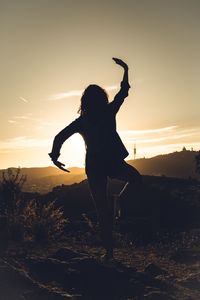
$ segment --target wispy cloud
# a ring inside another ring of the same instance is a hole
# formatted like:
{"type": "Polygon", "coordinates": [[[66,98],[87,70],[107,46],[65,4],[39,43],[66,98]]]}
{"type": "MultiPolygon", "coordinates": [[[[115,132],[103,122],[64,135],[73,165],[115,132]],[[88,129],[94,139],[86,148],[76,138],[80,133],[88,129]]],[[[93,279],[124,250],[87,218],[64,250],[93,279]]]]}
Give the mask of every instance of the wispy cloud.
{"type": "MultiPolygon", "coordinates": [[[[82,95],[84,90],[71,90],[71,91],[59,93],[52,95],[47,99],[50,101],[55,101],[69,98],[73,97],[77,97],[82,95]]],[[[105,90],[110,91],[112,91],[118,89],[118,86],[116,85],[113,85],[105,87],[105,90]]]]}
{"type": "Polygon", "coordinates": [[[105,87],[106,92],[107,91],[111,91],[116,90],[120,87],[117,85],[113,85],[105,87]]]}
{"type": "Polygon", "coordinates": [[[14,116],[13,117],[13,118],[7,121],[12,124],[20,123],[20,121],[25,121],[29,120],[34,121],[40,121],[39,119],[35,118],[32,117],[32,113],[28,113],[24,115],[14,116]]]}
{"type": "Polygon", "coordinates": [[[14,124],[18,122],[14,120],[9,120],[7,121],[11,124],[14,124]]]}
{"type": "Polygon", "coordinates": [[[18,98],[18,99],[26,103],[30,102],[25,98],[21,96],[18,98]]]}
{"type": "Polygon", "coordinates": [[[53,95],[48,98],[48,100],[53,101],[60,100],[72,97],[74,97],[82,95],[82,92],[84,91],[80,90],[72,90],[72,91],[60,93],[53,95]]]}
{"type": "Polygon", "coordinates": [[[164,127],[152,129],[138,130],[129,130],[119,131],[125,135],[129,136],[130,134],[130,136],[141,135],[151,134],[158,133],[170,132],[174,130],[174,129],[178,127],[176,125],[165,127],[164,127]]]}
{"type": "Polygon", "coordinates": [[[33,113],[26,113],[28,114],[18,116],[14,116],[13,119],[20,120],[27,120],[34,121],[38,122],[42,120],[41,119],[33,117],[32,114],[33,113]]]}
{"type": "Polygon", "coordinates": [[[162,153],[167,153],[171,151],[175,151],[180,150],[185,146],[198,150],[200,146],[200,136],[199,131],[200,133],[200,127],[183,128],[180,126],[176,126],[175,125],[171,126],[144,130],[130,130],[120,131],[120,134],[124,142],[129,149],[133,149],[135,143],[139,149],[138,151],[139,155],[150,157],[151,156],[162,153]]]}
{"type": "Polygon", "coordinates": [[[52,139],[42,139],[32,138],[24,136],[20,136],[12,138],[3,140],[0,141],[0,151],[13,152],[11,151],[20,150],[29,149],[45,147],[52,143],[52,139]]]}
{"type": "MultiPolygon", "coordinates": [[[[49,121],[48,119],[46,120],[33,116],[33,114],[31,113],[26,113],[28,114],[12,116],[14,117],[13,118],[8,120],[8,123],[19,126],[24,127],[26,123],[33,131],[36,130],[45,130],[50,128],[55,127],[55,124],[49,121]]],[[[58,129],[60,124],[60,127],[63,126],[63,123],[61,122],[57,122],[58,129]]]]}
{"type": "Polygon", "coordinates": [[[121,136],[123,137],[126,143],[130,143],[137,142],[141,144],[146,143],[155,143],[163,141],[168,141],[178,140],[183,139],[181,140],[187,139],[193,137],[199,137],[200,128],[199,127],[189,128],[182,128],[178,126],[169,126],[167,127],[159,128],[143,130],[130,130],[120,131],[121,136]]]}

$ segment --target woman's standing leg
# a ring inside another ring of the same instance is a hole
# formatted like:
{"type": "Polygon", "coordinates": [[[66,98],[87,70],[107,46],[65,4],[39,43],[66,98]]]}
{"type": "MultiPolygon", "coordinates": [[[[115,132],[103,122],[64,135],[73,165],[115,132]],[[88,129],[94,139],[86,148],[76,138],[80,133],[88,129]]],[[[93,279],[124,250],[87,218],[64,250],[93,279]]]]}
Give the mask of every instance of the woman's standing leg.
{"type": "Polygon", "coordinates": [[[107,193],[107,176],[101,175],[103,176],[88,176],[88,181],[93,199],[95,203],[98,215],[100,227],[103,243],[103,245],[106,250],[106,257],[110,259],[113,255],[113,249],[112,228],[112,220],[107,193]]]}

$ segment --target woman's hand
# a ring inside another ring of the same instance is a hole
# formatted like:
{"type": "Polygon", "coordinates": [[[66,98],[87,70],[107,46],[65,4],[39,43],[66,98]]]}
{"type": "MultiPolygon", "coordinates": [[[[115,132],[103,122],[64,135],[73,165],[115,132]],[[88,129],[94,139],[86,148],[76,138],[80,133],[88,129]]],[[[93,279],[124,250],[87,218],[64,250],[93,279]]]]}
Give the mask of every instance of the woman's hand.
{"type": "Polygon", "coordinates": [[[66,172],[71,172],[69,170],[64,168],[65,164],[62,163],[56,160],[57,161],[53,161],[54,164],[60,169],[66,172]]]}
{"type": "Polygon", "coordinates": [[[118,58],[113,58],[115,57],[111,58],[115,61],[115,63],[119,65],[125,69],[128,69],[128,65],[122,60],[118,58]]]}
{"type": "Polygon", "coordinates": [[[55,165],[60,169],[66,172],[70,172],[70,171],[62,167],[66,165],[62,163],[57,160],[60,154],[60,153],[56,156],[52,154],[54,153],[48,153],[48,154],[52,160],[55,165]]]}

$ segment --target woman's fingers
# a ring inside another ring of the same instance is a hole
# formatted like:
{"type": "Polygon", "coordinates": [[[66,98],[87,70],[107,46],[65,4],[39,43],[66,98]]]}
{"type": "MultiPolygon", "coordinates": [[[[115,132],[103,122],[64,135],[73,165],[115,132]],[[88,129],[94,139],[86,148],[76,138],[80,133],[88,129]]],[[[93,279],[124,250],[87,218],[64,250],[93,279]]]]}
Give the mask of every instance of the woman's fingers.
{"type": "Polygon", "coordinates": [[[115,64],[118,64],[123,67],[127,67],[127,64],[122,60],[118,58],[113,57],[112,59],[117,63],[115,64]]]}
{"type": "Polygon", "coordinates": [[[66,172],[70,172],[70,171],[62,167],[66,165],[58,161],[55,161],[54,163],[57,167],[66,172]]]}
{"type": "Polygon", "coordinates": [[[113,60],[118,64],[121,64],[119,63],[123,61],[122,60],[114,57],[113,56],[113,60]]]}

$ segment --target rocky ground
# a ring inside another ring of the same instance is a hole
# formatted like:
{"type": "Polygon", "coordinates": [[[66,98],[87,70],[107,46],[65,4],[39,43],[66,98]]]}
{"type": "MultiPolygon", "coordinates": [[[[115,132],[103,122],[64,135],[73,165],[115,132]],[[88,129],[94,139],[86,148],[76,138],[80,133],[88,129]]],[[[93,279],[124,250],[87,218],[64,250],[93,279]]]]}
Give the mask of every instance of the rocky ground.
{"type": "Polygon", "coordinates": [[[45,245],[36,245],[28,243],[22,244],[9,244],[6,248],[1,251],[0,268],[0,300],[54,300],[69,299],[102,300],[106,299],[133,300],[147,299],[150,300],[168,300],[172,299],[181,300],[200,300],[200,230],[192,230],[189,232],[180,233],[179,236],[164,239],[160,242],[149,243],[143,246],[134,244],[120,237],[116,243],[115,254],[115,260],[108,262],[103,261],[101,257],[103,253],[102,248],[91,241],[86,240],[86,233],[78,238],[74,237],[67,237],[62,242],[45,245]]]}
{"type": "MultiPolygon", "coordinates": [[[[114,255],[115,260],[107,262],[102,259],[103,250],[99,236],[99,229],[95,214],[91,209],[88,186],[86,182],[71,186],[57,189],[39,200],[45,203],[58,199],[58,206],[63,207],[68,220],[62,240],[58,242],[44,243],[44,238],[36,239],[27,235],[19,242],[13,242],[13,238],[21,235],[10,235],[17,230],[11,226],[12,231],[6,231],[6,223],[2,221],[0,236],[0,300],[62,300],[66,299],[77,300],[146,300],[200,300],[200,226],[199,220],[200,206],[199,196],[200,191],[199,184],[190,180],[183,180],[161,177],[157,178],[151,177],[145,177],[146,188],[141,191],[134,193],[134,202],[131,195],[122,204],[124,217],[115,222],[114,231],[115,250],[114,255]]],[[[45,218],[46,233],[50,228],[54,219],[45,218]]],[[[111,194],[118,192],[119,184],[113,182],[111,194]]],[[[40,213],[33,226],[37,225],[41,221],[40,213]]]]}

